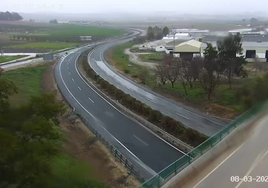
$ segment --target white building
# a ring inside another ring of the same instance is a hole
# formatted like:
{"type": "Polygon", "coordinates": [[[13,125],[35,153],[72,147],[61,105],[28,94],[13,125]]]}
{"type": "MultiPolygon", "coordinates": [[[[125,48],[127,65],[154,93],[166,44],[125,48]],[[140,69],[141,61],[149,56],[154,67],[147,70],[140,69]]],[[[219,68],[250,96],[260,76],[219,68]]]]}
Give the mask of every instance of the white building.
{"type": "Polygon", "coordinates": [[[142,50],[147,50],[160,51],[158,52],[162,51],[165,51],[165,47],[166,43],[164,40],[160,40],[156,41],[145,43],[139,46],[139,49],[142,50]]]}
{"type": "MultiPolygon", "coordinates": [[[[268,59],[268,42],[249,42],[246,41],[242,42],[242,47],[243,49],[242,54],[246,59],[249,62],[253,62],[256,58],[263,62],[266,62],[268,59]]],[[[202,43],[201,48],[201,53],[202,57],[204,53],[204,49],[208,46],[207,45],[206,43],[202,43]]],[[[216,42],[210,42],[212,45],[216,47],[217,46],[216,42]]],[[[237,54],[238,57],[241,54],[237,54]]]]}

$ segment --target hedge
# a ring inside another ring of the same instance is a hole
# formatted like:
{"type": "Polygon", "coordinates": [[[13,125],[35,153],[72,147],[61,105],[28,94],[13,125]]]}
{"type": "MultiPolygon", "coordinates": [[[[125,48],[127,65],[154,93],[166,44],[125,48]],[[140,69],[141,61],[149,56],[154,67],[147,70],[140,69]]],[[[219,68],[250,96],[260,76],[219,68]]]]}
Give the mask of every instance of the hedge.
{"type": "Polygon", "coordinates": [[[97,75],[87,62],[87,51],[79,57],[79,62],[83,61],[82,62],[83,69],[85,70],[88,77],[95,81],[104,92],[119,102],[127,108],[146,119],[150,122],[186,143],[194,147],[200,144],[205,141],[208,137],[195,130],[186,127],[181,123],[168,116],[163,115],[160,111],[154,110],[150,107],[140,101],[137,100],[128,94],[125,93],[97,75]]]}

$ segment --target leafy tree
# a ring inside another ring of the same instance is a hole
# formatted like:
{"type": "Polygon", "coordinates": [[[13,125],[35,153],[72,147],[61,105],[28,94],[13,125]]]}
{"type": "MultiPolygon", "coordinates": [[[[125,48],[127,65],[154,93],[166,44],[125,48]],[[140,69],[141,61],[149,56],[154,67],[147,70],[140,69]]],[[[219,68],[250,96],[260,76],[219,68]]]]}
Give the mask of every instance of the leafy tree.
{"type": "Polygon", "coordinates": [[[19,14],[15,12],[11,13],[7,11],[5,12],[0,12],[0,20],[9,21],[18,21],[23,19],[19,14]]]}
{"type": "Polygon", "coordinates": [[[58,24],[58,23],[57,19],[53,19],[48,22],[51,24],[58,24]]]}
{"type": "Polygon", "coordinates": [[[152,26],[148,27],[147,32],[147,40],[151,40],[149,41],[154,40],[154,32],[152,27],[150,27],[152,26]]]}
{"type": "Polygon", "coordinates": [[[163,36],[167,36],[170,32],[169,28],[168,27],[164,27],[163,30],[162,34],[163,32],[163,36]]]}
{"type": "Polygon", "coordinates": [[[163,36],[162,29],[157,26],[156,25],[153,29],[154,36],[154,40],[155,39],[157,40],[162,39],[163,36]]]}
{"type": "Polygon", "coordinates": [[[218,60],[218,52],[216,48],[211,45],[213,44],[208,43],[204,53],[203,69],[201,71],[199,78],[200,83],[202,87],[207,94],[208,98],[208,100],[211,100],[211,97],[215,90],[219,84],[220,78],[220,64],[218,60]]]}
{"type": "Polygon", "coordinates": [[[9,106],[9,102],[8,100],[10,95],[17,93],[17,88],[14,84],[14,83],[6,79],[1,78],[3,70],[0,67],[0,114],[3,113],[8,110],[9,106]]]}
{"type": "Polygon", "coordinates": [[[266,75],[262,77],[258,77],[254,82],[246,82],[240,86],[241,87],[237,89],[236,95],[238,102],[239,100],[241,104],[242,103],[245,109],[248,109],[257,103],[262,102],[266,100],[268,100],[268,74],[266,74],[266,75]]]}
{"type": "Polygon", "coordinates": [[[44,118],[48,120],[53,120],[57,125],[58,121],[58,116],[64,114],[66,110],[66,108],[64,104],[62,103],[58,103],[57,104],[55,95],[51,94],[44,94],[44,93],[37,97],[32,97],[29,103],[28,108],[28,113],[31,114],[35,114],[38,116],[44,117],[44,118]]]}
{"type": "Polygon", "coordinates": [[[232,79],[234,74],[238,76],[239,76],[242,71],[243,73],[243,64],[247,61],[242,57],[237,57],[236,58],[237,54],[241,54],[242,50],[242,45],[241,38],[240,34],[234,35],[229,34],[229,36],[225,38],[221,41],[217,41],[218,51],[219,49],[219,56],[221,63],[221,67],[223,74],[227,76],[230,90],[232,87],[232,79]]]}

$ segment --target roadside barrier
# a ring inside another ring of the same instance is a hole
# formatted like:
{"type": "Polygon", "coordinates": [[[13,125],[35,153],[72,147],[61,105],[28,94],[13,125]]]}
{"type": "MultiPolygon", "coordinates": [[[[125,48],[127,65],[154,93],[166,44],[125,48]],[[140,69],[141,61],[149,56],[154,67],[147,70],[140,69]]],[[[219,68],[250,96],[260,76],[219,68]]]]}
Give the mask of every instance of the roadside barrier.
{"type": "Polygon", "coordinates": [[[266,107],[267,107],[268,101],[258,104],[253,107],[241,115],[232,122],[230,124],[220,131],[195,148],[186,155],[180,158],[179,159],[168,166],[156,175],[150,179],[141,184],[138,188],[158,188],[160,187],[178,173],[195,160],[201,156],[213,147],[229,134],[229,133],[244,122],[248,120],[260,112],[266,107]]]}
{"type": "Polygon", "coordinates": [[[117,159],[128,169],[130,174],[134,174],[139,180],[144,181],[143,177],[142,177],[137,169],[135,169],[135,167],[124,155],[120,153],[120,151],[115,148],[112,144],[103,137],[102,136],[97,130],[92,127],[90,123],[84,116],[80,115],[78,115],[85,125],[95,134],[99,141],[101,141],[113,155],[116,159],[117,159]]]}

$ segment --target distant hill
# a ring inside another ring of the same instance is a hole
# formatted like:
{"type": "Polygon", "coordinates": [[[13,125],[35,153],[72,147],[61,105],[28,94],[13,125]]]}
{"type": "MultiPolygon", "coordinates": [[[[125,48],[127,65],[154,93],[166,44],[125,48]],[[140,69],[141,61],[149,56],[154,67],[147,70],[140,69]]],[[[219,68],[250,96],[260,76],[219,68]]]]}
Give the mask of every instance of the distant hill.
{"type": "Polygon", "coordinates": [[[0,20],[7,21],[18,21],[23,19],[22,16],[15,12],[9,13],[11,12],[6,11],[8,12],[0,12],[0,20]]]}

